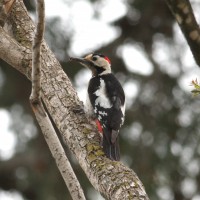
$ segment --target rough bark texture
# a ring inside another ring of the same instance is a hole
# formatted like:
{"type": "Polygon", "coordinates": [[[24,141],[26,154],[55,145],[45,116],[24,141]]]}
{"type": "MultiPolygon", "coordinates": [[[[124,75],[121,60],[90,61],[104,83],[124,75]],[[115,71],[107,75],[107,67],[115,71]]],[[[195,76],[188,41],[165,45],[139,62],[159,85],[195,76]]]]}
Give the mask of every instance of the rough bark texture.
{"type": "Polygon", "coordinates": [[[41,101],[40,91],[41,85],[41,78],[40,80],[41,74],[41,69],[40,71],[41,65],[41,46],[44,34],[45,26],[44,19],[45,21],[45,7],[44,0],[38,0],[37,3],[37,25],[35,34],[32,47],[32,89],[30,98],[31,102],[38,101],[38,100],[41,101]]]}
{"type": "Polygon", "coordinates": [[[35,36],[33,41],[32,50],[32,89],[30,97],[30,101],[32,109],[36,117],[38,123],[41,129],[45,139],[52,154],[56,162],[58,168],[61,174],[70,193],[73,200],[86,200],[83,191],[77,178],[65,153],[65,152],[57,135],[50,119],[43,106],[41,98],[41,47],[43,39],[45,27],[45,5],[44,0],[37,0],[37,26],[35,36]]]}
{"type": "MultiPolygon", "coordinates": [[[[131,199],[140,200],[149,199],[141,182],[133,171],[119,162],[112,161],[106,158],[99,144],[100,140],[99,136],[94,126],[90,124],[84,115],[78,115],[73,112],[73,108],[76,108],[82,104],[78,99],[77,94],[63,70],[53,54],[49,49],[45,43],[42,44],[42,68],[41,73],[42,97],[48,111],[59,130],[65,141],[75,155],[79,163],[85,172],[87,176],[95,188],[107,199],[131,199]]],[[[23,4],[23,0],[16,0],[9,17],[7,19],[6,29],[9,31],[10,36],[14,37],[19,44],[14,41],[0,28],[0,57],[24,74],[30,79],[31,71],[31,46],[33,35],[35,28],[23,4]],[[5,50],[9,51],[9,56],[6,56],[4,52],[5,50]],[[14,56],[16,60],[12,60],[14,56]]]]}
{"type": "Polygon", "coordinates": [[[41,101],[40,101],[36,104],[32,103],[32,107],[35,114],[37,120],[40,126],[45,139],[54,158],[61,174],[70,193],[73,200],[85,200],[85,197],[82,189],[68,159],[62,146],[55,131],[51,122],[46,112],[45,111],[41,101]]]}
{"type": "Polygon", "coordinates": [[[186,39],[191,50],[195,60],[196,60],[196,62],[200,67],[200,31],[199,26],[197,23],[190,3],[189,0],[165,0],[175,18],[181,29],[186,39]]]}
{"type": "Polygon", "coordinates": [[[15,0],[0,0],[0,26],[4,26],[6,18],[7,18],[7,15],[13,4],[15,0]]]}

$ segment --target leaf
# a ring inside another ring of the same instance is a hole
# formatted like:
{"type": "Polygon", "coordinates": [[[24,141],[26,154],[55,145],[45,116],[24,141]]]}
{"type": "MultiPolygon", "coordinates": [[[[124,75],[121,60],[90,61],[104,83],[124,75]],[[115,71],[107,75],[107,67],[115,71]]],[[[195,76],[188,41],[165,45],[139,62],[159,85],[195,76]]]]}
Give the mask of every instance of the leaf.
{"type": "Polygon", "coordinates": [[[198,81],[197,78],[194,80],[192,80],[191,85],[194,86],[195,89],[194,89],[191,91],[194,96],[198,96],[200,93],[200,86],[198,81]]]}

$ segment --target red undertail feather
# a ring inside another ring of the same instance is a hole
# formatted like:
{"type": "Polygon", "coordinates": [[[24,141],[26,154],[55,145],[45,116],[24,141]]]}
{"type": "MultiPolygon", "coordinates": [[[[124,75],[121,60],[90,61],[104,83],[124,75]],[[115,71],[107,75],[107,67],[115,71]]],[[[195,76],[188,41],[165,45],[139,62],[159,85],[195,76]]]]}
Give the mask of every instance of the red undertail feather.
{"type": "Polygon", "coordinates": [[[99,120],[96,119],[95,121],[99,132],[102,133],[103,133],[103,130],[101,125],[99,121],[99,120]]]}

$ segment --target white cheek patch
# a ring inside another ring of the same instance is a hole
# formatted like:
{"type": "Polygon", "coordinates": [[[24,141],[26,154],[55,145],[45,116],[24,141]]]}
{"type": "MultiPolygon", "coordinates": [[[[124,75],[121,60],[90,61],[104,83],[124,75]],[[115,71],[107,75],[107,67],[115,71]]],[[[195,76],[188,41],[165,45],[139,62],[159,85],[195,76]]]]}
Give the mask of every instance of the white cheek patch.
{"type": "Polygon", "coordinates": [[[100,57],[96,60],[98,61],[95,61],[97,66],[103,67],[105,70],[111,70],[111,67],[109,66],[111,66],[109,62],[108,64],[108,61],[103,58],[100,57]]]}
{"type": "Polygon", "coordinates": [[[104,80],[100,79],[100,86],[98,90],[93,93],[97,96],[97,99],[95,101],[95,105],[98,105],[104,108],[111,108],[112,106],[112,105],[107,96],[106,91],[105,84],[104,80]]]}
{"type": "Polygon", "coordinates": [[[103,58],[99,57],[96,62],[98,66],[105,66],[107,63],[107,61],[103,58]]]}

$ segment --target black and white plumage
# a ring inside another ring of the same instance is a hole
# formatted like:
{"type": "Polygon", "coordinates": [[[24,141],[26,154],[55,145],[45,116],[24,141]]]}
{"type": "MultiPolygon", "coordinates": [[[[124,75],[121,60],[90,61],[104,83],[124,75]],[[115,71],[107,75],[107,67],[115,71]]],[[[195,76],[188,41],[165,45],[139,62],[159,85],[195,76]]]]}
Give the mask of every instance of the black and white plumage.
{"type": "Polygon", "coordinates": [[[71,60],[77,61],[83,65],[89,68],[92,72],[92,77],[89,82],[88,89],[88,94],[86,106],[86,113],[93,117],[94,116],[100,122],[103,132],[103,148],[105,153],[110,159],[115,160],[120,160],[120,154],[118,136],[119,130],[124,121],[125,109],[125,97],[123,89],[121,85],[114,75],[111,72],[111,65],[110,61],[106,56],[99,54],[91,54],[83,58],[71,58],[71,60]]]}

